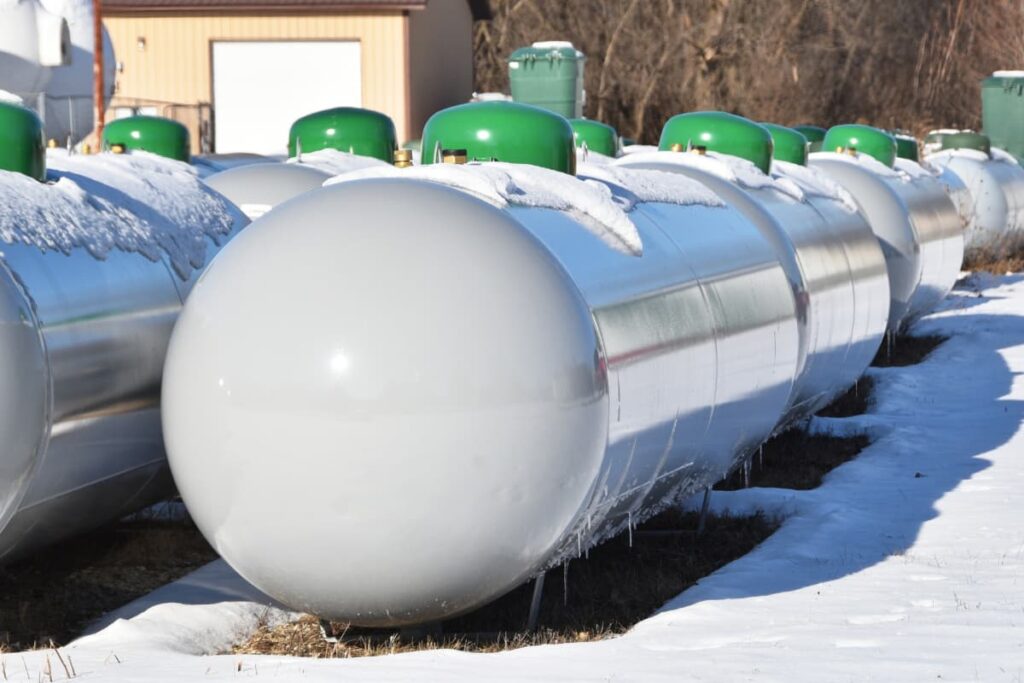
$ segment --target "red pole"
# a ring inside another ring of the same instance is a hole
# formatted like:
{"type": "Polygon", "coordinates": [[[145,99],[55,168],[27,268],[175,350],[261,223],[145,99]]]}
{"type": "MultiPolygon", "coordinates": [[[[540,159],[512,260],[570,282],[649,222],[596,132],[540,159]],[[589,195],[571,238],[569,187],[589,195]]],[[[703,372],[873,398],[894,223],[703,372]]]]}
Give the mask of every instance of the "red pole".
{"type": "Polygon", "coordinates": [[[97,148],[97,152],[101,150],[103,132],[105,124],[104,62],[102,32],[102,0],[93,0],[94,20],[94,62],[93,66],[94,86],[94,114],[97,148]]]}

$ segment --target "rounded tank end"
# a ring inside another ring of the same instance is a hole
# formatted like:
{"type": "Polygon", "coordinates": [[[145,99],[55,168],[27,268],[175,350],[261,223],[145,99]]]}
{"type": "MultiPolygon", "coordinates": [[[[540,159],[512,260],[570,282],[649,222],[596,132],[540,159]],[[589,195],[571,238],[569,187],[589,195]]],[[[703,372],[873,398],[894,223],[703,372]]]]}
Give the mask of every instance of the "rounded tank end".
{"type": "Polygon", "coordinates": [[[515,219],[488,204],[445,187],[404,179],[354,181],[320,189],[283,205],[251,225],[216,257],[188,300],[172,338],[164,375],[163,418],[170,463],[178,488],[203,533],[230,564],[256,586],[288,606],[370,627],[424,622],[466,611],[501,595],[542,569],[588,498],[604,452],[608,415],[607,380],[590,312],[561,266],[515,219]]]}
{"type": "Polygon", "coordinates": [[[47,436],[48,389],[47,370],[44,351],[31,307],[0,257],[0,376],[3,380],[0,384],[0,531],[4,528],[23,496],[40,457],[41,447],[47,436]]]}
{"type": "Polygon", "coordinates": [[[213,174],[204,179],[204,183],[224,196],[250,217],[254,219],[277,205],[321,186],[332,175],[319,169],[299,164],[270,163],[239,166],[213,174]]]}

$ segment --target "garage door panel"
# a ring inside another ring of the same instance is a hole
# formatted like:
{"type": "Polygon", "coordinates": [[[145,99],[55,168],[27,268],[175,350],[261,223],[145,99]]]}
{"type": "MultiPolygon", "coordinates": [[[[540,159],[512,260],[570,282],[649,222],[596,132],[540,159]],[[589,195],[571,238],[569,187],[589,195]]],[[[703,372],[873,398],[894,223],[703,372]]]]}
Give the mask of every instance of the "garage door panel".
{"type": "Polygon", "coordinates": [[[361,51],[359,41],[215,41],[212,46],[213,68],[214,147],[217,153],[245,152],[280,154],[286,151],[288,129],[294,120],[308,113],[335,106],[361,106],[361,51]]]}

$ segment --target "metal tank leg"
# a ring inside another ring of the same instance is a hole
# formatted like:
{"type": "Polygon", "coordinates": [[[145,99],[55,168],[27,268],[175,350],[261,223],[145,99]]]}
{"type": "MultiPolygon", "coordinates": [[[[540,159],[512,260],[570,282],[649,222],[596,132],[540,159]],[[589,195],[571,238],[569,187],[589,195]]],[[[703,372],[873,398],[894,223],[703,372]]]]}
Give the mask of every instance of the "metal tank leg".
{"type": "Polygon", "coordinates": [[[705,487],[702,505],[700,513],[697,531],[697,535],[702,536],[705,530],[711,494],[711,486],[705,487]]]}

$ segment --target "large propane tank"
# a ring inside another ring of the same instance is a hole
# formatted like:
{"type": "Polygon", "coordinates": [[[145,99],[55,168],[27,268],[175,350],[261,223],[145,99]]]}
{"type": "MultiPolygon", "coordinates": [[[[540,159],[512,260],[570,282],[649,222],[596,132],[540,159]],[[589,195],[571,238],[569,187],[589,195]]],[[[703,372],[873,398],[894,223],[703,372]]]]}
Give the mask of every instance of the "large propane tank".
{"type": "Polygon", "coordinates": [[[932,310],[951,289],[958,275],[963,259],[963,227],[957,207],[938,178],[906,159],[903,163],[917,168],[912,174],[894,169],[897,145],[892,136],[876,128],[859,125],[844,125],[831,128],[825,138],[824,152],[810,154],[809,166],[827,175],[849,192],[880,243],[886,260],[890,285],[889,331],[896,333],[921,316],[932,310]]]}
{"type": "Polygon", "coordinates": [[[291,126],[291,137],[296,142],[300,137],[295,131],[304,131],[307,136],[337,147],[326,146],[313,152],[299,153],[284,164],[254,163],[247,158],[241,163],[206,177],[204,182],[236,204],[251,219],[255,219],[282,202],[321,186],[331,176],[363,168],[389,165],[381,159],[394,143],[394,127],[389,118],[375,111],[356,108],[339,108],[302,117],[291,126]],[[375,153],[377,157],[341,151],[338,147],[375,153]],[[326,126],[331,131],[329,136],[318,130],[326,126]]]}
{"type": "Polygon", "coordinates": [[[31,106],[36,106],[38,97],[43,93],[53,75],[52,68],[70,64],[72,53],[70,31],[67,21],[59,15],[49,12],[41,6],[37,0],[1,0],[0,5],[0,90],[11,93],[23,99],[31,106]]]}
{"type": "Polygon", "coordinates": [[[744,118],[720,112],[701,112],[675,116],[664,126],[660,146],[664,150],[691,148],[691,153],[667,151],[628,155],[617,164],[629,168],[644,168],[683,174],[700,181],[755,223],[775,246],[782,261],[787,263],[798,305],[801,336],[799,374],[785,418],[779,425],[780,429],[819,410],[852,385],[870,363],[882,340],[888,315],[888,291],[884,258],[870,228],[844,191],[797,163],[806,159],[807,139],[795,130],[770,130],[744,118]],[[772,161],[774,149],[786,161],[772,161]]]}
{"type": "MultiPolygon", "coordinates": [[[[35,163],[7,164],[0,174],[0,360],[0,554],[0,561],[9,561],[33,548],[104,523],[162,498],[173,490],[165,459],[159,415],[159,395],[165,350],[179,309],[205,261],[248,221],[230,204],[203,186],[187,165],[147,155],[70,156],[53,149],[45,183],[33,177],[35,163]]],[[[41,121],[27,109],[0,104],[0,150],[12,144],[13,121],[23,120],[37,127],[31,143],[42,158],[41,121]]]]}
{"type": "MultiPolygon", "coordinates": [[[[40,0],[46,10],[67,20],[70,32],[71,56],[69,65],[52,68],[51,77],[45,89],[46,99],[43,114],[47,139],[54,139],[62,146],[77,143],[94,129],[94,107],[93,76],[95,47],[94,42],[93,0],[40,0]]],[[[101,30],[104,70],[104,84],[105,102],[109,103],[114,90],[116,62],[112,41],[105,26],[101,30]]]]}
{"type": "Polygon", "coordinates": [[[940,151],[928,155],[926,162],[945,176],[955,176],[971,196],[970,210],[967,215],[965,238],[965,256],[969,262],[1006,258],[1018,254],[1024,245],[1024,170],[1012,156],[1001,150],[993,149],[985,136],[976,133],[958,132],[943,136],[940,151]]]}
{"type": "Polygon", "coordinates": [[[203,533],[230,564],[253,584],[289,606],[362,625],[396,625],[434,620],[469,610],[653,514],[669,502],[715,482],[753,452],[783,418],[797,374],[804,304],[771,236],[705,187],[681,175],[600,165],[586,181],[572,177],[573,135],[567,121],[540,109],[509,103],[478,103],[439,112],[428,123],[423,142],[502,162],[367,169],[335,178],[332,185],[295,198],[261,217],[215,259],[188,301],[173,335],[164,377],[163,412],[170,462],[178,488],[203,533]]]}

